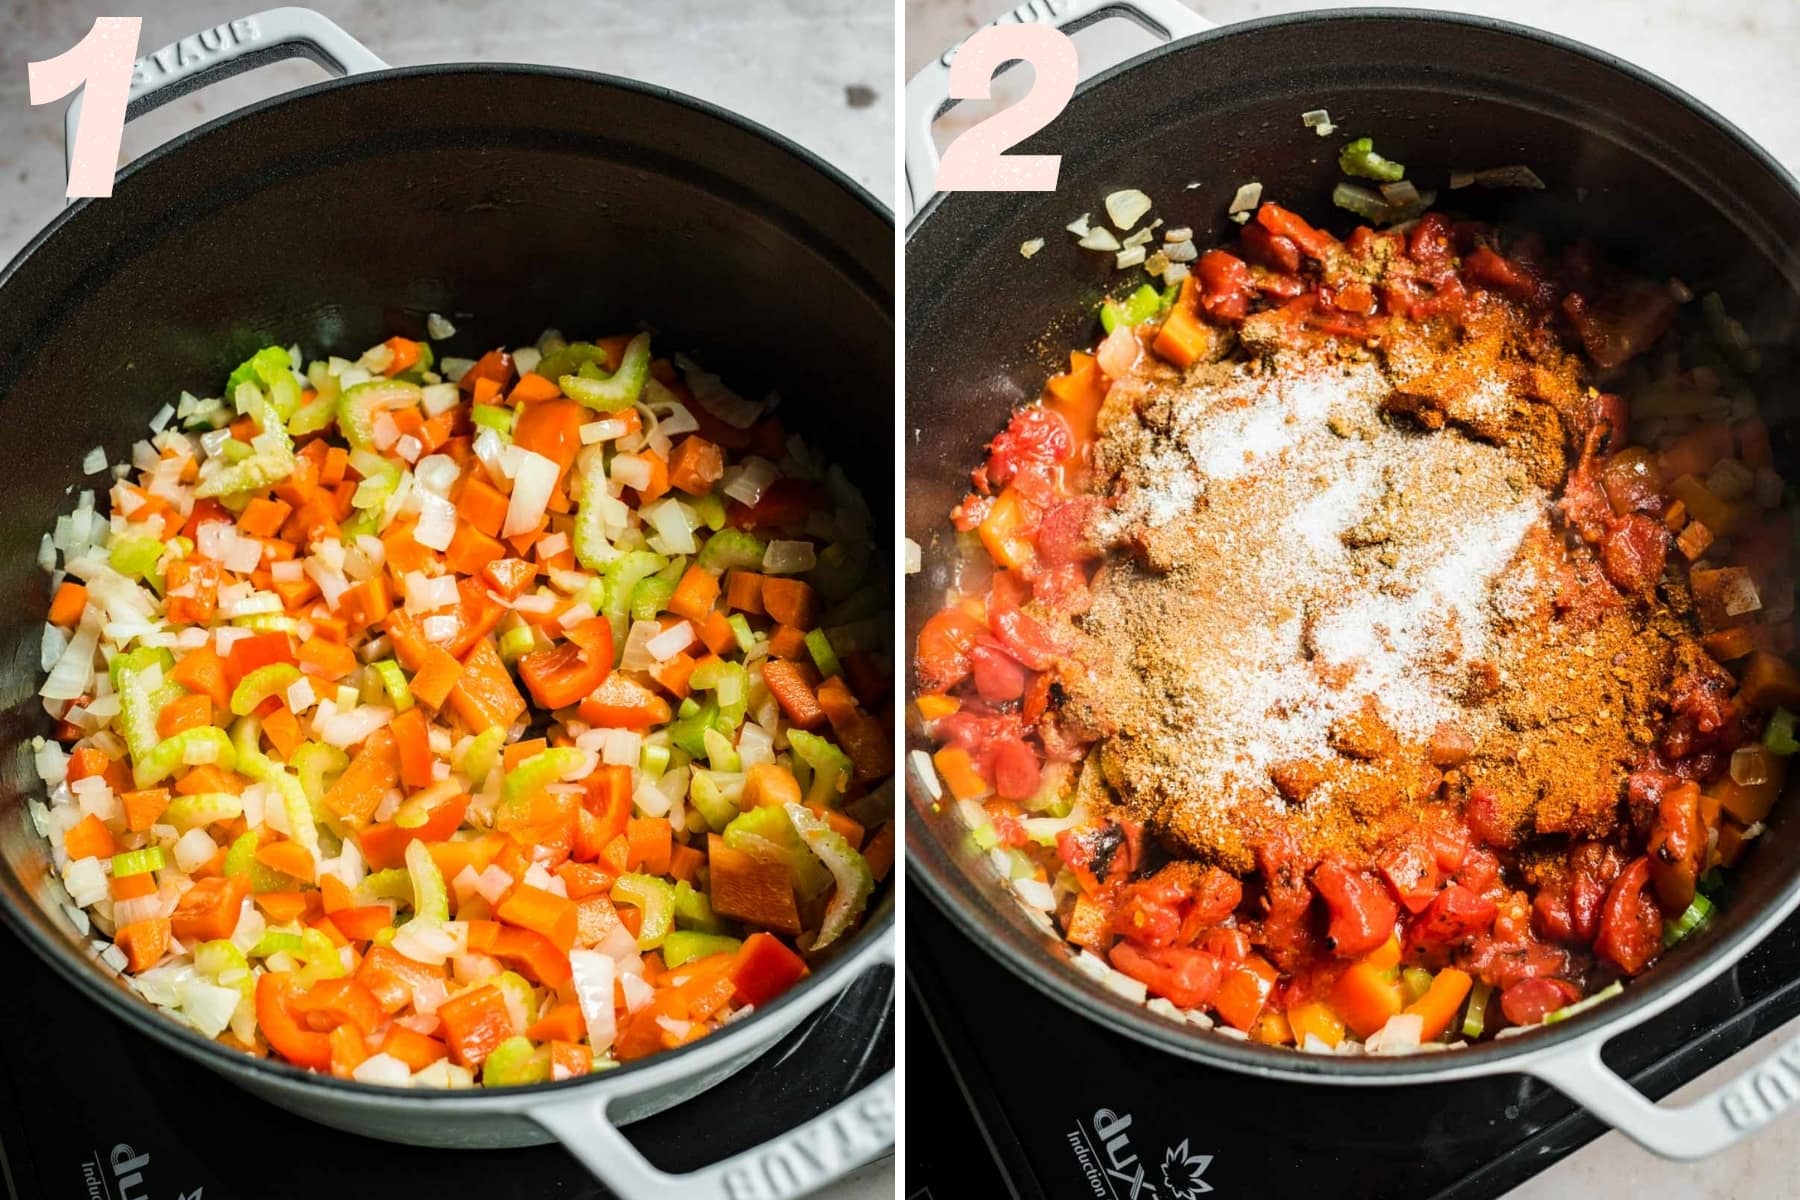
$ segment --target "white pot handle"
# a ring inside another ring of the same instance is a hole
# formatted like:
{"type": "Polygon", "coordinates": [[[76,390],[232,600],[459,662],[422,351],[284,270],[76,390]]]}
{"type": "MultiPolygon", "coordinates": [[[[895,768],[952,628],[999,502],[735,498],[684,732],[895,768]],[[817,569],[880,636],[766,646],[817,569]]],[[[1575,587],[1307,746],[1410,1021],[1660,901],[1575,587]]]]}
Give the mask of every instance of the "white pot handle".
{"type": "MultiPolygon", "coordinates": [[[[308,8],[283,7],[245,16],[180,39],[137,59],[127,100],[126,123],[170,101],[211,84],[266,64],[298,57],[307,58],[339,77],[386,69],[386,63],[330,19],[308,8]]],[[[65,112],[65,168],[72,153],[82,97],[78,94],[65,112]]]]}
{"type": "MultiPolygon", "coordinates": [[[[1028,0],[989,24],[1040,23],[1069,32],[1114,16],[1129,19],[1156,36],[1172,42],[1215,27],[1178,0],[1028,0]]],[[[934,122],[958,102],[949,98],[950,63],[961,42],[957,43],[920,70],[907,84],[905,102],[905,173],[910,211],[917,212],[934,195],[939,156],[930,131],[934,122]]]]}
{"type": "Polygon", "coordinates": [[[1694,1103],[1676,1107],[1656,1104],[1603,1062],[1601,1054],[1606,1038],[1590,1038],[1541,1054],[1523,1065],[1522,1069],[1552,1086],[1653,1153],[1669,1159],[1694,1160],[1708,1157],[1750,1134],[1800,1101],[1800,1037],[1798,1033],[1736,1078],[1694,1103]]]}
{"type": "MultiPolygon", "coordinates": [[[[610,1092],[596,1096],[574,1092],[566,1098],[532,1105],[525,1113],[559,1140],[586,1168],[623,1200],[790,1200],[810,1193],[892,1153],[894,1143],[895,1075],[892,1070],[806,1123],[756,1147],[684,1175],[668,1173],[649,1163],[621,1132],[608,1110],[632,1092],[610,1092]]],[[[867,951],[862,970],[894,966],[894,935],[890,932],[867,951]]],[[[655,1090],[659,1083],[651,1082],[643,1090],[655,1090]]]]}

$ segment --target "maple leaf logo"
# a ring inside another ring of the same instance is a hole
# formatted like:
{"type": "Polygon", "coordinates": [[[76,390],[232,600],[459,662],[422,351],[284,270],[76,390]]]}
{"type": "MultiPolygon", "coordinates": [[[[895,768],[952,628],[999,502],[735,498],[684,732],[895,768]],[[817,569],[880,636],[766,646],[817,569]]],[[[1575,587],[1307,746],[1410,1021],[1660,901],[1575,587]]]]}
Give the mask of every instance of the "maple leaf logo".
{"type": "Polygon", "coordinates": [[[1188,1139],[1185,1139],[1166,1153],[1161,1169],[1164,1181],[1175,1200],[1196,1200],[1200,1196],[1214,1189],[1202,1176],[1212,1160],[1212,1155],[1190,1155],[1188,1139]]]}

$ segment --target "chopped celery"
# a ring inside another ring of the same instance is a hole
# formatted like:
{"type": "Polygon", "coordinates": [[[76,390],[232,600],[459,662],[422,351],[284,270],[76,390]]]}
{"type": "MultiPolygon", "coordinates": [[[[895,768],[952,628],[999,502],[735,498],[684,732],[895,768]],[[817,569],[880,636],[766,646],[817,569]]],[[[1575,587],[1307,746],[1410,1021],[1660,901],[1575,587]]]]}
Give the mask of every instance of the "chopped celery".
{"type": "Polygon", "coordinates": [[[555,380],[566,374],[575,374],[583,365],[591,363],[604,367],[611,360],[604,348],[590,342],[572,342],[544,354],[533,371],[546,379],[555,380]]]}
{"type": "Polygon", "coordinates": [[[128,668],[142,671],[154,663],[166,676],[176,663],[173,654],[164,647],[140,647],[116,654],[109,664],[109,675],[116,691],[120,688],[122,673],[128,668]]]}
{"type": "Polygon", "coordinates": [[[1546,1025],[1555,1024],[1574,1016],[1622,993],[1624,989],[1621,981],[1615,980],[1605,988],[1576,1002],[1547,1014],[1542,1021],[1546,1025]]]}
{"type": "Polygon", "coordinates": [[[238,946],[229,940],[220,939],[203,942],[194,947],[194,967],[203,977],[221,985],[236,988],[242,996],[248,998],[254,994],[254,980],[246,955],[238,946]]]}
{"type": "Polygon", "coordinates": [[[709,571],[721,571],[729,569],[741,569],[752,570],[760,568],[766,549],[765,541],[750,532],[734,528],[725,528],[713,533],[702,547],[695,562],[709,571]]]}
{"type": "Polygon", "coordinates": [[[670,750],[668,746],[648,743],[641,746],[639,770],[652,780],[659,780],[668,771],[670,760],[670,750]]]}
{"type": "Polygon", "coordinates": [[[1123,300],[1108,299],[1102,306],[1101,319],[1105,331],[1109,334],[1122,325],[1127,328],[1132,328],[1155,317],[1161,308],[1161,295],[1150,285],[1144,284],[1123,300]]]}
{"type": "Polygon", "coordinates": [[[1405,1003],[1410,1004],[1424,996],[1431,986],[1432,976],[1431,971],[1417,967],[1408,967],[1401,972],[1401,981],[1405,1003]]]}
{"type": "Polygon", "coordinates": [[[112,877],[116,879],[162,870],[166,866],[164,850],[160,845],[151,845],[141,849],[115,854],[112,859],[112,877]]]}
{"type": "Polygon", "coordinates": [[[715,728],[708,728],[703,731],[702,738],[705,755],[711,768],[716,771],[735,772],[742,769],[741,760],[734,746],[729,738],[715,728]]]}
{"type": "Polygon", "coordinates": [[[395,867],[371,872],[364,880],[360,888],[373,900],[390,900],[411,901],[413,897],[413,883],[409,871],[403,867],[395,867]]]}
{"type": "Polygon", "coordinates": [[[692,505],[700,522],[710,530],[717,531],[723,528],[727,514],[725,503],[720,494],[715,492],[709,492],[697,497],[690,497],[688,502],[692,505]]]}
{"type": "Polygon", "coordinates": [[[522,624],[502,633],[498,641],[498,651],[503,661],[510,666],[523,656],[539,648],[535,629],[527,624],[522,624]]]}
{"type": "Polygon", "coordinates": [[[377,677],[387,697],[397,711],[404,711],[413,707],[414,701],[408,680],[397,662],[391,659],[384,659],[370,664],[377,677]]]}
{"type": "Polygon", "coordinates": [[[477,734],[464,750],[457,769],[473,783],[476,788],[480,787],[499,760],[499,754],[505,739],[506,730],[496,727],[492,727],[477,734]]]}
{"type": "Polygon", "coordinates": [[[482,1064],[482,1084],[486,1087],[522,1086],[548,1082],[551,1077],[551,1051],[549,1046],[537,1047],[525,1036],[513,1036],[499,1043],[488,1055],[482,1064]]]}
{"type": "Polygon", "coordinates": [[[1485,1014],[1492,990],[1490,985],[1480,980],[1475,980],[1471,989],[1467,1011],[1461,1027],[1464,1036],[1471,1039],[1480,1037],[1485,1027],[1485,1014]]]}
{"type": "Polygon", "coordinates": [[[830,872],[837,885],[826,910],[819,931],[808,949],[817,950],[830,944],[850,929],[860,917],[874,888],[874,876],[865,859],[822,818],[801,804],[789,803],[784,807],[791,822],[805,844],[830,872]]]}
{"type": "Polygon", "coordinates": [[[1770,718],[1763,737],[1763,744],[1771,752],[1780,756],[1789,756],[1800,752],[1800,742],[1795,735],[1795,713],[1785,708],[1778,707],[1770,718]]]}
{"type": "Polygon", "coordinates": [[[253,452],[247,457],[221,470],[199,483],[193,491],[196,499],[223,497],[269,487],[279,482],[292,473],[295,459],[291,452],[285,455],[269,452],[253,452]]]}
{"type": "Polygon", "coordinates": [[[712,726],[719,713],[719,706],[715,697],[709,695],[703,703],[695,704],[692,697],[682,703],[681,716],[667,727],[671,743],[695,758],[705,757],[704,732],[712,726]]]}
{"type": "Polygon", "coordinates": [[[822,675],[828,677],[841,673],[841,664],[824,630],[816,629],[805,633],[804,642],[809,653],[822,675]]]}
{"type": "Polygon", "coordinates": [[[751,629],[745,616],[740,613],[733,613],[728,617],[728,621],[740,650],[747,654],[753,649],[756,643],[755,635],[751,629]]]}
{"type": "Polygon", "coordinates": [[[303,677],[296,666],[286,663],[272,663],[254,669],[243,677],[230,697],[230,710],[237,716],[247,716],[272,696],[284,694],[288,688],[303,677]]]}
{"type": "Polygon", "coordinates": [[[406,866],[412,885],[411,897],[415,921],[432,925],[442,925],[448,918],[448,893],[443,875],[430,854],[425,842],[416,840],[408,843],[404,854],[406,866]]]}
{"type": "Polygon", "coordinates": [[[253,829],[234,840],[227,852],[222,873],[232,877],[244,876],[250,879],[252,892],[258,894],[269,892],[292,890],[299,882],[270,868],[254,857],[260,843],[260,835],[253,829]]]}
{"type": "Polygon", "coordinates": [[[742,945],[740,939],[724,935],[695,931],[677,930],[669,933],[663,942],[662,953],[666,966],[674,968],[702,958],[720,954],[735,954],[742,945]]]}
{"type": "Polygon", "coordinates": [[[641,922],[636,944],[641,951],[660,947],[672,928],[674,913],[674,887],[666,880],[639,873],[621,875],[614,885],[611,895],[613,902],[631,904],[640,910],[641,922]]]}
{"type": "Polygon", "coordinates": [[[631,339],[624,352],[618,371],[603,379],[591,379],[579,374],[564,374],[556,377],[564,394],[585,406],[603,412],[618,412],[636,403],[649,377],[650,357],[650,338],[648,334],[638,334],[631,339]]]}
{"type": "MultiPolygon", "coordinates": [[[[652,620],[665,610],[672,599],[679,580],[667,578],[666,570],[641,580],[633,588],[629,615],[635,620],[652,620]]],[[[677,562],[685,569],[685,560],[677,558],[677,562]]]]}
{"type": "Polygon", "coordinates": [[[286,430],[291,437],[299,437],[319,432],[329,427],[336,419],[339,391],[334,387],[317,390],[312,400],[302,402],[286,421],[286,430]]]}
{"type": "Polygon", "coordinates": [[[108,560],[111,567],[121,574],[134,579],[142,579],[153,572],[163,552],[163,543],[157,538],[133,535],[113,538],[108,548],[108,560]]]}
{"type": "Polygon", "coordinates": [[[726,662],[720,669],[718,682],[713,690],[719,705],[719,713],[714,725],[721,730],[735,730],[742,724],[748,708],[749,678],[747,669],[742,663],[726,662]]]}
{"type": "Polygon", "coordinates": [[[709,828],[715,832],[722,832],[739,813],[739,804],[724,794],[710,771],[695,768],[691,776],[688,795],[694,809],[698,812],[709,828]]]}
{"type": "Polygon", "coordinates": [[[501,992],[510,1012],[515,1016],[515,1027],[524,1028],[536,1023],[539,1014],[537,1000],[532,986],[521,974],[508,970],[496,975],[491,981],[501,992]]]}
{"type": "Polygon", "coordinates": [[[1705,924],[1712,914],[1715,906],[1705,895],[1697,892],[1690,904],[1677,918],[1663,921],[1663,947],[1671,947],[1705,924]]]}
{"type": "Polygon", "coordinates": [[[393,379],[376,379],[357,384],[343,391],[338,403],[338,421],[344,436],[353,448],[372,450],[376,417],[379,412],[407,408],[419,404],[423,397],[422,390],[415,384],[393,379]]]}
{"type": "Polygon", "coordinates": [[[573,547],[578,563],[587,570],[600,571],[620,556],[605,535],[605,510],[613,499],[607,488],[602,458],[595,454],[591,459],[584,460],[580,478],[573,538],[573,547]]]}
{"type": "Polygon", "coordinates": [[[832,881],[832,875],[807,848],[783,807],[771,805],[748,809],[733,819],[724,831],[723,838],[729,847],[765,858],[776,858],[786,863],[795,881],[797,891],[802,898],[809,900],[822,894],[832,881]]]}
{"type": "Polygon", "coordinates": [[[730,927],[725,920],[717,916],[706,893],[696,889],[683,879],[675,884],[674,901],[674,919],[678,928],[709,933],[724,933],[730,927]]]}
{"type": "Polygon", "coordinates": [[[278,346],[268,346],[260,349],[248,359],[238,365],[229,375],[225,391],[229,395],[234,395],[240,386],[247,384],[271,387],[279,380],[284,379],[292,383],[292,360],[287,350],[278,346]]]}
{"type": "Polygon", "coordinates": [[[481,404],[474,404],[471,411],[471,419],[476,426],[492,430],[507,441],[511,440],[516,417],[516,411],[506,407],[481,404]]]}
{"type": "Polygon", "coordinates": [[[1397,182],[1405,176],[1405,169],[1403,164],[1389,160],[1374,151],[1372,138],[1362,137],[1347,143],[1339,153],[1339,168],[1347,175],[1384,182],[1397,182]]]}
{"type": "Polygon", "coordinates": [[[294,973],[295,982],[301,986],[307,986],[321,979],[342,977],[348,973],[335,945],[330,938],[318,929],[309,927],[301,932],[301,947],[296,957],[300,958],[304,964],[300,970],[294,973]]]}
{"type": "Polygon", "coordinates": [[[201,792],[175,798],[164,812],[163,820],[183,833],[218,822],[233,820],[243,814],[242,802],[239,797],[229,792],[201,792]]]}
{"type": "Polygon", "coordinates": [[[668,563],[663,557],[648,551],[639,550],[625,553],[603,565],[606,593],[604,610],[607,615],[623,620],[629,612],[635,589],[639,581],[663,569],[668,563]]]}
{"type": "Polygon", "coordinates": [[[529,821],[530,808],[537,795],[549,784],[557,781],[565,774],[589,760],[582,751],[573,747],[552,747],[528,758],[506,774],[502,784],[501,809],[522,822],[529,821]]]}
{"type": "Polygon", "coordinates": [[[119,724],[134,766],[149,761],[159,744],[156,724],[159,705],[153,696],[144,670],[127,666],[118,672],[119,724]]]}
{"type": "Polygon", "coordinates": [[[265,932],[249,952],[249,957],[265,958],[278,953],[287,953],[297,957],[303,952],[303,937],[297,933],[271,929],[265,932]]]}
{"type": "Polygon", "coordinates": [[[838,747],[824,738],[798,729],[789,729],[788,734],[789,743],[794,753],[813,771],[813,780],[807,796],[807,803],[834,805],[847,787],[851,777],[853,766],[848,756],[838,747]]]}
{"type": "Polygon", "coordinates": [[[333,776],[347,768],[350,759],[344,750],[324,744],[310,741],[297,746],[289,759],[297,774],[304,794],[316,814],[322,810],[323,797],[328,787],[327,776],[333,776]]]}

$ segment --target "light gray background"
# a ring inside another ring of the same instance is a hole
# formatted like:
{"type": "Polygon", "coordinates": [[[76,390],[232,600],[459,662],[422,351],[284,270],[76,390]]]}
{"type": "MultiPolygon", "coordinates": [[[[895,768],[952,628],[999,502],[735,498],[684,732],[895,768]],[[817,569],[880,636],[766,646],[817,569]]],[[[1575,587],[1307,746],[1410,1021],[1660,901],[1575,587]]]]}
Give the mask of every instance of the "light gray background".
{"type": "MultiPolygon", "coordinates": [[[[1503,4],[1441,1],[1424,7],[1465,11],[1538,26],[1625,57],[1677,84],[1741,126],[1793,170],[1800,170],[1800,117],[1795,80],[1800,68],[1800,5],[1787,0],[1511,0],[1503,4]]],[[[1800,1114],[1790,1113],[1726,1153],[1701,1164],[1670,1164],[1650,1156],[1619,1135],[1611,1132],[1512,1193],[1507,1200],[1638,1200],[1642,1197],[1679,1197],[1683,1200],[1743,1200],[1800,1194],[1800,1114]]],[[[905,0],[905,71],[909,76],[947,47],[1011,6],[1001,0],[905,0]]],[[[1085,76],[1154,44],[1149,36],[1123,22],[1110,22],[1076,35],[1085,76]]],[[[1185,0],[1199,14],[1219,23],[1326,6],[1300,0],[1185,0]]],[[[1675,1095],[1689,1098],[1730,1076],[1800,1030],[1797,1020],[1675,1095]]],[[[965,104],[938,125],[939,141],[982,111],[965,104]]],[[[1028,70],[996,85],[996,96],[1018,95],[1028,70]]],[[[1335,7],[1365,7],[1356,0],[1337,0],[1335,7]]]]}
{"type": "MultiPolygon", "coordinates": [[[[308,6],[324,12],[394,66],[453,61],[529,62],[582,68],[654,82],[742,113],[819,153],[891,207],[893,193],[894,9],[883,0],[534,0],[311,0],[308,6]]],[[[8,260],[63,206],[62,110],[66,102],[30,108],[25,63],[54,56],[80,40],[95,15],[143,15],[140,56],[178,38],[283,0],[90,0],[0,0],[0,263],[8,260]]],[[[129,158],[186,129],[256,100],[325,77],[310,62],[275,65],[172,103],[128,128],[123,149],[129,158]]],[[[887,1200],[895,1191],[892,1162],[824,1194],[825,1200],[887,1200]]]]}

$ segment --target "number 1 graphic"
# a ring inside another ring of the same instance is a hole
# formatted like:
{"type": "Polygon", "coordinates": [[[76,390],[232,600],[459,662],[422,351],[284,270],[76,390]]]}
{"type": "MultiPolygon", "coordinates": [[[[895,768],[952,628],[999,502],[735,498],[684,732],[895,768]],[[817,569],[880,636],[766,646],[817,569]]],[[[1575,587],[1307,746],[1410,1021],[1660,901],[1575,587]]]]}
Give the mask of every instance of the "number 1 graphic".
{"type": "Polygon", "coordinates": [[[70,160],[66,197],[110,197],[120,148],[131,79],[141,27],[141,17],[99,17],[79,43],[52,59],[28,63],[29,99],[32,106],[52,103],[81,89],[82,105],[70,160]]]}

